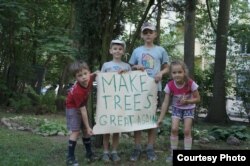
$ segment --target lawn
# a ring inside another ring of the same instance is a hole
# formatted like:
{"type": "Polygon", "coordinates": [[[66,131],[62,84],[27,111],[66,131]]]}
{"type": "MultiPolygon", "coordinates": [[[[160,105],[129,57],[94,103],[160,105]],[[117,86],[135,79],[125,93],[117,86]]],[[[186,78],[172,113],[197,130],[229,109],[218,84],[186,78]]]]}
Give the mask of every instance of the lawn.
{"type": "MultiPolygon", "coordinates": [[[[28,131],[23,131],[11,130],[2,124],[0,126],[0,141],[1,139],[0,148],[0,165],[13,166],[17,165],[19,166],[26,165],[33,166],[31,165],[47,166],[49,165],[54,166],[65,165],[65,161],[67,146],[67,136],[52,136],[46,137],[39,135],[33,133],[28,131]]],[[[139,161],[133,163],[128,160],[131,152],[133,148],[133,138],[121,136],[119,148],[119,153],[122,159],[120,163],[109,165],[139,165],[137,166],[167,165],[165,161],[166,155],[170,154],[168,149],[169,145],[169,135],[164,132],[157,136],[157,141],[155,147],[156,152],[158,157],[158,160],[152,163],[147,161],[145,152],[141,157],[139,161]]],[[[218,140],[215,142],[206,143],[194,142],[193,149],[250,149],[250,140],[248,139],[242,142],[239,146],[227,145],[226,141],[218,140]]],[[[98,161],[91,163],[87,163],[84,158],[84,152],[82,143],[79,138],[78,144],[76,148],[76,156],[78,160],[80,165],[105,165],[102,161],[98,161]]],[[[21,116],[34,116],[38,119],[42,119],[46,118],[50,121],[53,121],[57,123],[65,124],[65,118],[63,113],[58,114],[46,115],[34,115],[26,114],[21,116]]],[[[201,122],[194,124],[194,129],[201,132],[210,128],[214,126],[214,125],[203,123],[205,122],[201,122]]],[[[11,117],[20,116],[20,114],[9,113],[4,111],[0,111],[0,117],[11,117]]],[[[146,146],[147,134],[143,132],[143,145],[146,146]]],[[[95,148],[96,153],[101,156],[102,148],[95,148]]],[[[183,145],[183,139],[180,143],[180,149],[183,145]]],[[[221,126],[221,128],[226,128],[229,126],[221,126]]],[[[248,126],[248,135],[250,132],[250,130],[248,126]]]]}

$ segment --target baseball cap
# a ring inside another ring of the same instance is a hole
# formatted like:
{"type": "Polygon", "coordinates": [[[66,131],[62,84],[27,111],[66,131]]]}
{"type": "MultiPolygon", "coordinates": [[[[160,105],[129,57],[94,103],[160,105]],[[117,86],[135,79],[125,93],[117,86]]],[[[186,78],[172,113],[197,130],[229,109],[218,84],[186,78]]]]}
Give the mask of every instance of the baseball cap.
{"type": "Polygon", "coordinates": [[[119,44],[123,46],[125,49],[126,47],[126,45],[124,41],[116,39],[117,40],[112,40],[110,44],[110,48],[113,44],[119,44]]]}
{"type": "Polygon", "coordinates": [[[141,31],[144,31],[145,29],[149,29],[153,31],[157,30],[156,29],[156,27],[152,24],[148,22],[147,22],[143,23],[143,24],[141,28],[141,31]]]}

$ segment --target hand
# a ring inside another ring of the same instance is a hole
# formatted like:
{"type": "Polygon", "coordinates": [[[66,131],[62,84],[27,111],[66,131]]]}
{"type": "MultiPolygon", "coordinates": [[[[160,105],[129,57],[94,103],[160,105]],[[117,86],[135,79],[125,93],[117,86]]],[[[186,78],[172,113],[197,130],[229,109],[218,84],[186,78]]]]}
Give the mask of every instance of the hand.
{"type": "Polygon", "coordinates": [[[127,72],[129,71],[125,70],[122,69],[118,71],[118,74],[122,74],[127,72]]]}
{"type": "Polygon", "coordinates": [[[162,121],[157,120],[159,121],[157,121],[157,125],[158,129],[162,124],[162,121]]]}
{"type": "Polygon", "coordinates": [[[98,70],[90,74],[91,76],[93,75],[96,76],[99,72],[100,74],[100,70],[98,70]]]}
{"type": "Polygon", "coordinates": [[[182,105],[184,105],[188,104],[188,101],[184,95],[183,96],[180,101],[179,103],[182,105]]]}
{"type": "Polygon", "coordinates": [[[140,65],[135,65],[132,67],[133,68],[131,69],[138,70],[144,71],[145,70],[144,66],[140,65]]]}
{"type": "Polygon", "coordinates": [[[91,128],[87,128],[87,135],[89,136],[93,135],[93,132],[91,128]]]}
{"type": "Polygon", "coordinates": [[[156,74],[155,77],[155,82],[157,83],[162,80],[162,73],[160,72],[156,74]]]}

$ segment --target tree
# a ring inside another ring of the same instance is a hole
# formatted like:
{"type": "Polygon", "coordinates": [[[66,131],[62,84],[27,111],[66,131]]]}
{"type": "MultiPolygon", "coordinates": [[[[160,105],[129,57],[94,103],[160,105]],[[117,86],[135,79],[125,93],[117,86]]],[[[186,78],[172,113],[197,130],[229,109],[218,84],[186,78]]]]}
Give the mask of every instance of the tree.
{"type": "Polygon", "coordinates": [[[135,32],[133,36],[130,44],[128,45],[127,52],[132,53],[133,47],[137,38],[139,37],[141,27],[146,19],[150,9],[153,5],[154,4],[154,0],[149,0],[149,1],[144,13],[143,14],[140,20],[139,19],[139,23],[137,24],[135,32]]]}
{"type": "Polygon", "coordinates": [[[206,118],[206,121],[211,122],[226,122],[227,120],[226,107],[226,102],[225,95],[226,97],[225,84],[225,80],[226,62],[228,34],[230,5],[230,0],[220,0],[219,9],[218,23],[217,27],[217,31],[215,59],[214,75],[213,90],[213,95],[212,102],[211,102],[208,114],[206,118]]]}
{"type": "Polygon", "coordinates": [[[196,0],[186,0],[186,4],[185,19],[185,24],[184,43],[184,60],[187,65],[189,69],[190,74],[191,78],[194,74],[194,54],[195,36],[195,16],[196,0]]]}
{"type": "Polygon", "coordinates": [[[157,6],[158,10],[156,20],[157,24],[156,25],[156,31],[158,32],[157,36],[155,40],[155,43],[159,45],[160,43],[160,27],[161,23],[160,25],[162,14],[162,0],[157,0],[157,6]]]}

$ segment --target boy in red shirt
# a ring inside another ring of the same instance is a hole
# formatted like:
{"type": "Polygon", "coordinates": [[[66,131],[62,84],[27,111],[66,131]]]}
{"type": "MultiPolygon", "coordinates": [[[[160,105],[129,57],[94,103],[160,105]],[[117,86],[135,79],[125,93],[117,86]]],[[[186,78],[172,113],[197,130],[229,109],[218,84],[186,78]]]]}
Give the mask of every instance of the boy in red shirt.
{"type": "Polygon", "coordinates": [[[92,134],[92,130],[89,125],[87,112],[86,107],[87,101],[93,85],[93,81],[96,75],[97,74],[91,74],[88,65],[84,62],[80,62],[76,61],[70,66],[70,70],[75,78],[76,82],[73,86],[68,93],[66,101],[66,111],[67,127],[69,131],[71,131],[69,138],[68,145],[67,165],[71,165],[78,166],[78,163],[75,157],[74,153],[76,144],[77,143],[77,139],[80,134],[80,130],[82,129],[82,122],[85,127],[86,131],[82,139],[86,149],[87,153],[86,152],[86,157],[90,160],[95,159],[95,155],[93,153],[91,149],[91,142],[90,137],[93,133],[92,134]]]}

